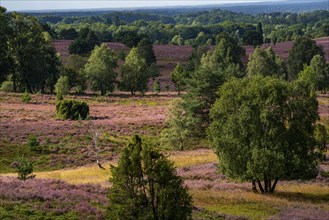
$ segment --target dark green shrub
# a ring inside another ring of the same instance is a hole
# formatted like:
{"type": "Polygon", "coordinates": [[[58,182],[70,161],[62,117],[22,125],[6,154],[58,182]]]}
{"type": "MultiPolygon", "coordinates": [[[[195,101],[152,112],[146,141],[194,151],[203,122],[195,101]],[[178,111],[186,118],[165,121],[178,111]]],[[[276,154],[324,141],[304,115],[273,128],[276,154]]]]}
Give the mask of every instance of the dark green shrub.
{"type": "Polygon", "coordinates": [[[39,152],[40,153],[42,151],[41,146],[39,141],[35,135],[32,134],[28,136],[27,145],[31,151],[39,152]]]}
{"type": "Polygon", "coordinates": [[[14,167],[15,166],[18,173],[18,179],[23,180],[31,179],[35,177],[35,175],[32,175],[33,169],[33,162],[28,161],[24,156],[23,154],[21,157],[17,159],[14,163],[14,167]]]}
{"type": "Polygon", "coordinates": [[[184,220],[191,218],[192,204],[191,197],[188,193],[187,188],[184,186],[182,178],[177,175],[174,165],[162,154],[157,151],[152,147],[142,142],[141,138],[135,134],[132,140],[123,151],[117,167],[112,167],[112,176],[111,180],[112,185],[109,196],[110,204],[108,211],[109,219],[159,219],[157,220],[174,219],[184,220]]]}
{"type": "Polygon", "coordinates": [[[27,103],[31,101],[31,97],[29,93],[27,92],[26,92],[22,94],[21,98],[22,102],[27,103]]]}
{"type": "Polygon", "coordinates": [[[86,102],[74,100],[61,100],[63,101],[58,101],[56,105],[56,111],[57,117],[64,119],[78,120],[82,119],[83,120],[88,118],[89,114],[89,107],[86,102]]]}

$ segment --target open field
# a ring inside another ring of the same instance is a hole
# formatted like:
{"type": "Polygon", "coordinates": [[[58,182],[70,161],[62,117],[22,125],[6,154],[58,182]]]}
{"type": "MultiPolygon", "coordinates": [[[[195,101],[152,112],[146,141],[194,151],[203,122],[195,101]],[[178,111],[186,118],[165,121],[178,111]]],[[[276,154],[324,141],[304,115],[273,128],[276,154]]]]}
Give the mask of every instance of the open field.
{"type": "MultiPolygon", "coordinates": [[[[18,219],[39,219],[43,217],[47,219],[104,219],[106,215],[107,197],[107,189],[110,185],[109,179],[111,175],[109,164],[116,165],[120,151],[126,144],[132,134],[138,133],[150,141],[156,140],[163,127],[170,101],[177,96],[173,93],[163,93],[157,96],[150,93],[143,97],[132,97],[124,93],[116,93],[110,96],[102,97],[90,94],[80,96],[72,95],[68,98],[85,100],[90,106],[91,121],[80,121],[60,120],[55,118],[55,97],[50,95],[34,94],[30,103],[22,103],[20,94],[10,93],[1,93],[0,104],[0,165],[1,169],[0,182],[0,219],[18,219]],[[13,169],[10,165],[20,154],[25,154],[35,162],[36,170],[36,179],[23,183],[17,180],[13,169]],[[97,167],[94,154],[89,150],[92,145],[91,135],[94,125],[99,130],[100,161],[106,169],[102,170],[97,167]],[[28,134],[36,134],[44,148],[41,153],[32,152],[26,145],[28,134]]],[[[218,159],[211,149],[203,148],[193,148],[186,151],[165,151],[166,156],[176,165],[178,174],[183,178],[193,198],[194,209],[193,214],[193,219],[223,219],[227,217],[235,219],[329,219],[329,182],[324,178],[320,178],[309,181],[283,181],[279,182],[276,193],[272,195],[253,194],[250,183],[233,182],[218,171],[217,167],[218,159]]],[[[320,94],[318,100],[322,123],[329,126],[329,96],[320,94]]],[[[328,169],[328,165],[322,164],[324,170],[328,169]]]]}

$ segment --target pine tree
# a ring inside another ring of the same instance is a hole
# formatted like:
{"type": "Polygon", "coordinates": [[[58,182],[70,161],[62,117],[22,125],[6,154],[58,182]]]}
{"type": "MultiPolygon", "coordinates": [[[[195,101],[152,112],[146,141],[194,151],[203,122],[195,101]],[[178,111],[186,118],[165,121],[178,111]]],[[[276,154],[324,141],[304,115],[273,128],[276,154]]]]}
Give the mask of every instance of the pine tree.
{"type": "Polygon", "coordinates": [[[170,220],[175,219],[179,220],[190,219],[192,206],[191,203],[191,198],[188,193],[186,187],[183,186],[183,181],[176,173],[173,164],[160,153],[156,151],[146,144],[144,144],[139,136],[135,135],[132,140],[123,151],[117,167],[112,167],[112,177],[110,180],[112,184],[109,195],[110,203],[108,215],[110,219],[135,220],[135,219],[170,220]]]}

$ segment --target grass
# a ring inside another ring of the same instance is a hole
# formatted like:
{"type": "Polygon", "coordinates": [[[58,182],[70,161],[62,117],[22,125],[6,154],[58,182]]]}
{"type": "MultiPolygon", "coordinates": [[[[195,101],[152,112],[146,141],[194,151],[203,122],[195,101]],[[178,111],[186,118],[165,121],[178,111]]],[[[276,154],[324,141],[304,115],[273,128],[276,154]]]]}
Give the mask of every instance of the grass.
{"type": "Polygon", "coordinates": [[[251,219],[265,219],[276,214],[281,210],[288,207],[317,207],[324,210],[329,210],[329,188],[326,184],[308,183],[286,182],[279,182],[276,192],[272,195],[268,195],[256,194],[250,191],[238,189],[230,190],[209,190],[189,189],[194,201],[194,205],[204,208],[210,211],[214,211],[223,214],[245,217],[251,219]]]}
{"type": "MultiPolygon", "coordinates": [[[[36,178],[59,179],[65,181],[72,184],[83,184],[90,183],[97,184],[108,185],[108,181],[111,176],[111,173],[109,167],[109,163],[104,164],[105,170],[100,169],[96,164],[77,168],[65,169],[53,171],[41,172],[35,172],[36,178]]],[[[215,162],[217,160],[216,156],[212,151],[208,150],[203,150],[201,151],[190,151],[178,152],[177,154],[169,156],[169,159],[174,162],[177,167],[183,167],[195,165],[204,164],[211,162],[215,162]]],[[[4,175],[15,176],[18,174],[11,173],[4,175]]],[[[115,165],[114,162],[110,164],[115,165]]]]}
{"type": "Polygon", "coordinates": [[[189,151],[179,152],[175,154],[169,155],[169,159],[175,163],[176,167],[184,167],[196,165],[204,164],[218,161],[216,154],[213,151],[209,150],[197,150],[195,151],[189,151]]]}
{"type": "Polygon", "coordinates": [[[101,169],[97,166],[87,166],[83,167],[78,167],[80,168],[62,170],[45,172],[39,172],[35,173],[37,178],[56,179],[64,180],[65,181],[71,184],[84,184],[91,183],[96,184],[107,185],[108,181],[111,176],[111,172],[110,171],[109,166],[105,166],[106,168],[105,170],[101,169]]]}

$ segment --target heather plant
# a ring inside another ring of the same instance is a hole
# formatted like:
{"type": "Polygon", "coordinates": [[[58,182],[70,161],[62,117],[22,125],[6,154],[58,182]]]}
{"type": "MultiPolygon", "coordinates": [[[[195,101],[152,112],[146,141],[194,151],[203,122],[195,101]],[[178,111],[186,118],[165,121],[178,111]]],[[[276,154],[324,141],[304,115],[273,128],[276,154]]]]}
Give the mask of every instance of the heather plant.
{"type": "MultiPolygon", "coordinates": [[[[16,207],[20,207],[25,206],[24,210],[29,211],[29,219],[104,219],[104,214],[105,208],[108,204],[108,200],[106,197],[107,190],[99,185],[95,184],[81,184],[77,185],[69,184],[63,181],[58,180],[36,179],[30,179],[24,182],[10,177],[0,177],[0,196],[2,200],[9,201],[9,205],[4,207],[5,211],[4,212],[13,219],[27,219],[26,212],[22,212],[22,210],[16,210],[16,207]]],[[[4,217],[3,216],[2,207],[0,209],[0,218],[4,217]]]]}
{"type": "Polygon", "coordinates": [[[82,101],[72,100],[61,100],[63,101],[58,101],[56,104],[56,113],[58,118],[76,120],[83,120],[88,118],[89,116],[89,107],[87,103],[82,101]]]}
{"type": "Polygon", "coordinates": [[[161,154],[146,144],[142,142],[141,138],[136,135],[123,151],[117,167],[112,167],[112,172],[113,176],[111,179],[112,185],[109,196],[110,201],[109,214],[109,219],[173,219],[190,219],[192,209],[191,198],[183,184],[181,177],[177,176],[175,169],[172,163],[161,154]]]}
{"type": "Polygon", "coordinates": [[[33,172],[33,162],[28,161],[24,156],[23,154],[21,157],[17,159],[14,163],[14,167],[15,166],[18,173],[18,179],[19,179],[24,181],[28,179],[32,179],[36,176],[32,174],[33,172]]]}
{"type": "Polygon", "coordinates": [[[31,134],[31,135],[28,136],[27,143],[28,148],[32,151],[40,153],[42,150],[42,148],[39,141],[36,136],[36,135],[31,134]]]}

